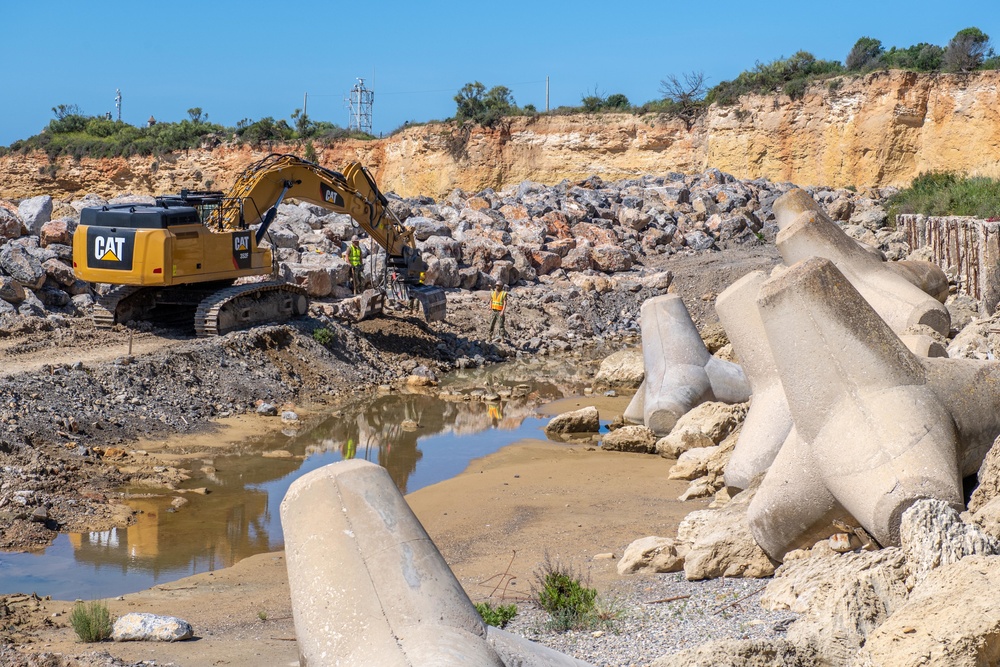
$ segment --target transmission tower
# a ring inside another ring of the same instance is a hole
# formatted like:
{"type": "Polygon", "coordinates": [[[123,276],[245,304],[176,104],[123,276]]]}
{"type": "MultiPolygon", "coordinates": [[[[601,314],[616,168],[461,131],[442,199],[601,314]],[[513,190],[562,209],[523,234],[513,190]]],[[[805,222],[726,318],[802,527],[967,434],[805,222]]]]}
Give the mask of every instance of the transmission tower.
{"type": "Polygon", "coordinates": [[[122,98],[121,94],[120,89],[116,89],[115,103],[117,111],[117,121],[120,122],[121,120],[121,106],[122,98]]]}
{"type": "Polygon", "coordinates": [[[365,88],[363,78],[357,78],[358,83],[351,89],[348,105],[350,111],[349,130],[357,130],[372,135],[372,111],[374,92],[365,88]]]}

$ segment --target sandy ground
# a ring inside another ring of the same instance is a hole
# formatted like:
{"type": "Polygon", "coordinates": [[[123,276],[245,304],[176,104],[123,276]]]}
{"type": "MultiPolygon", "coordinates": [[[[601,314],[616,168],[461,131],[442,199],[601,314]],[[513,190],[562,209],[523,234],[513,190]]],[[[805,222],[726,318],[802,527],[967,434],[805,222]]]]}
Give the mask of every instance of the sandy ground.
{"type": "MultiPolygon", "coordinates": [[[[647,535],[675,535],[678,522],[689,512],[706,507],[707,501],[676,502],[688,483],[665,479],[672,461],[655,456],[601,451],[592,444],[566,444],[532,440],[514,444],[492,455],[473,461],[462,475],[407,495],[407,500],[473,600],[516,601],[529,597],[534,574],[547,557],[579,572],[603,594],[618,577],[615,560],[633,540],[647,535]]],[[[135,611],[177,616],[190,622],[195,630],[195,640],[171,644],[143,643],[81,644],[66,621],[72,602],[25,600],[24,607],[37,606],[32,615],[48,625],[31,633],[21,650],[79,656],[105,651],[128,662],[148,661],[181,667],[298,665],[298,660],[283,552],[252,556],[228,569],[197,575],[108,601],[113,616],[135,611]]],[[[627,406],[628,397],[600,397],[559,400],[543,412],[554,413],[597,404],[604,418],[612,418],[627,406]]]]}

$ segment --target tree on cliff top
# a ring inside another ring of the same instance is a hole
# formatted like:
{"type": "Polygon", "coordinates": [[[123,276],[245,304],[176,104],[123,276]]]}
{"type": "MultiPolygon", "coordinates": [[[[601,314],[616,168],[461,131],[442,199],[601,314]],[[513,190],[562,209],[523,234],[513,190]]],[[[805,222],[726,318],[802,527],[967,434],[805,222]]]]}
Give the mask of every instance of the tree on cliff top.
{"type": "Polygon", "coordinates": [[[455,119],[459,121],[469,120],[484,126],[492,126],[503,117],[516,114],[518,111],[511,91],[506,86],[495,86],[487,91],[482,83],[476,81],[464,85],[454,97],[457,107],[455,119]]]}
{"type": "Polygon", "coordinates": [[[869,37],[861,37],[853,46],[846,59],[845,64],[848,71],[862,71],[877,66],[881,56],[885,52],[881,41],[877,39],[869,37]]]}
{"type": "Polygon", "coordinates": [[[951,40],[944,52],[943,67],[948,72],[965,72],[975,70],[982,66],[985,60],[993,56],[993,50],[990,45],[990,38],[978,28],[970,27],[959,31],[951,40]]]}

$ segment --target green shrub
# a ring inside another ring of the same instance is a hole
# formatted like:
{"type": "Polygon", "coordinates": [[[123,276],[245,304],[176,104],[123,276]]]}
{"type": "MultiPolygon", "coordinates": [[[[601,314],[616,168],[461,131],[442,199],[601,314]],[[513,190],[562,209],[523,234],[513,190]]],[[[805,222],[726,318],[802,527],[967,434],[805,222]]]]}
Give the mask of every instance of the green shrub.
{"type": "Polygon", "coordinates": [[[112,623],[109,611],[106,605],[100,601],[92,601],[88,603],[77,602],[70,613],[70,623],[80,640],[89,643],[98,642],[108,639],[112,632],[112,623]]]}
{"type": "Polygon", "coordinates": [[[500,605],[493,607],[491,603],[487,602],[474,604],[476,609],[486,624],[500,628],[504,628],[510,620],[516,616],[517,612],[517,608],[515,604],[507,605],[500,605]]]}
{"type": "Polygon", "coordinates": [[[791,86],[797,92],[804,92],[806,84],[811,81],[828,78],[843,72],[843,65],[837,61],[817,60],[811,53],[800,51],[789,58],[776,60],[766,64],[757,63],[754,69],[742,72],[735,80],[722,82],[708,91],[705,101],[725,105],[735,104],[742,95],[751,93],[762,94],[771,94],[783,88],[787,94],[790,83],[802,81],[791,86]]]}
{"type": "Polygon", "coordinates": [[[581,583],[579,575],[550,560],[547,554],[540,570],[535,573],[536,581],[534,589],[538,603],[550,616],[549,628],[560,632],[576,628],[590,627],[593,623],[592,615],[595,609],[597,594],[596,589],[587,588],[581,583]]]}
{"type": "Polygon", "coordinates": [[[965,177],[949,172],[931,172],[922,174],[913,180],[909,188],[902,190],[888,200],[889,219],[894,222],[897,215],[911,213],[940,216],[949,215],[988,218],[1000,215],[1000,180],[982,177],[965,177]]]}
{"type": "Polygon", "coordinates": [[[315,329],[312,333],[312,336],[314,340],[324,346],[327,346],[336,340],[336,336],[330,329],[323,327],[315,329]]]}

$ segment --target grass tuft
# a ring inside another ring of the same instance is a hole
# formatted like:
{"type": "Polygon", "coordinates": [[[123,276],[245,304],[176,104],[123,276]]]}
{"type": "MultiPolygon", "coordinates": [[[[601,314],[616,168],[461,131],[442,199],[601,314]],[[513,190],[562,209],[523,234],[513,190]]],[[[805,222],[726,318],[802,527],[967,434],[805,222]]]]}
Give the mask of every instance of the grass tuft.
{"type": "Polygon", "coordinates": [[[99,642],[108,639],[112,632],[112,622],[108,608],[103,601],[92,601],[88,603],[77,602],[72,609],[70,616],[70,623],[80,640],[87,643],[99,642]]]}

